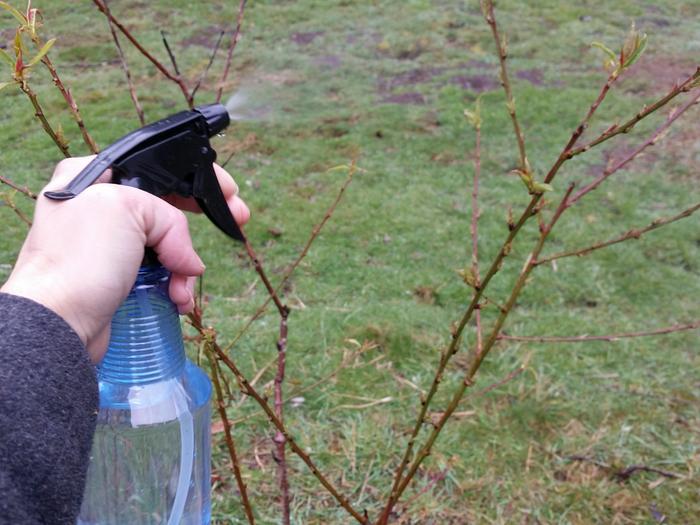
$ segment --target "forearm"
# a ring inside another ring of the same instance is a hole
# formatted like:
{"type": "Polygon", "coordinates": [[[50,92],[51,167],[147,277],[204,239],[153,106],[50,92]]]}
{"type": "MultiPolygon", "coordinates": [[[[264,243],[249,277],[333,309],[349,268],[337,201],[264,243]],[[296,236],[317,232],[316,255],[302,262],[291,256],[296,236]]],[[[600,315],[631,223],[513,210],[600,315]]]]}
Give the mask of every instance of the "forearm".
{"type": "Polygon", "coordinates": [[[82,342],[66,322],[52,311],[28,299],[0,293],[0,496],[0,524],[30,523],[75,524],[82,496],[98,405],[98,393],[95,372],[82,342]]]}

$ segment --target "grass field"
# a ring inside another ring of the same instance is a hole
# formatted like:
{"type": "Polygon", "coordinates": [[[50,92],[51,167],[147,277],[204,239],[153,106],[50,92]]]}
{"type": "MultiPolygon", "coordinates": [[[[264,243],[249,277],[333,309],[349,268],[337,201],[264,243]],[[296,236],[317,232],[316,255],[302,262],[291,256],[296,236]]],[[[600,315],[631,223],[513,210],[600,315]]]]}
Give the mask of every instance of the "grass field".
{"type": "MultiPolygon", "coordinates": [[[[518,164],[517,147],[498,81],[498,62],[489,30],[475,1],[251,0],[227,89],[249,93],[250,107],[266,106],[262,119],[236,123],[214,143],[222,160],[235,151],[229,166],[254,214],[246,230],[274,281],[293,260],[341,186],[346,174],[328,169],[356,158],[361,171],[284,292],[291,309],[285,391],[297,400],[285,408],[288,427],[332,481],[359,507],[375,517],[387,494],[420,401],[420,391],[428,388],[440,354],[471,296],[456,270],[469,265],[472,162],[475,135],[462,113],[481,94],[483,113],[480,255],[484,267],[505,239],[508,205],[518,214],[530,199],[518,178],[507,173],[518,164]]],[[[526,523],[541,524],[642,523],[697,524],[700,520],[700,356],[697,330],[665,336],[583,344],[498,343],[477,376],[476,394],[467,397],[399,505],[394,524],[526,523]],[[676,479],[639,469],[624,479],[616,475],[635,464],[678,474],[676,479]],[[479,390],[505,377],[523,363],[526,371],[481,396],[479,390]]],[[[697,69],[700,46],[698,1],[516,2],[498,2],[498,20],[509,41],[511,75],[532,166],[539,175],[552,164],[605,81],[602,53],[589,45],[600,40],[617,50],[632,21],[650,35],[646,53],[613,89],[591,125],[588,137],[631,115],[697,69]]],[[[700,225],[697,214],[633,241],[537,268],[504,329],[512,335],[571,335],[642,331],[700,319],[700,225]]],[[[700,142],[696,107],[661,142],[570,211],[551,236],[547,253],[584,246],[674,214],[698,201],[700,142]]],[[[44,15],[44,35],[59,37],[51,55],[77,99],[88,128],[102,147],[138,125],[106,23],[90,1],[34,0],[44,15]]],[[[159,31],[165,29],[184,75],[193,80],[205,66],[220,30],[232,27],[238,2],[111,1],[111,9],[166,64],[159,31]]],[[[191,221],[195,244],[208,267],[204,285],[207,322],[217,328],[222,345],[232,340],[267,296],[245,254],[199,216],[191,221]]],[[[11,85],[0,92],[0,174],[39,190],[61,156],[40,127],[24,94],[11,85]]],[[[229,411],[258,523],[279,523],[272,430],[256,404],[235,393],[229,411]]],[[[271,395],[279,317],[270,309],[232,349],[231,356],[260,389],[271,395]]],[[[339,524],[353,521],[321,488],[300,460],[289,454],[293,524],[339,524]]],[[[554,184],[555,202],[571,181],[588,182],[610,162],[639,144],[665,117],[660,114],[621,138],[567,164],[554,184]]],[[[178,90],[124,43],[148,121],[186,107],[178,90]]],[[[221,433],[215,433],[214,519],[215,523],[246,523],[221,433]]],[[[49,78],[38,68],[30,79],[53,123],[60,123],[75,155],[88,152],[49,78]]],[[[537,221],[530,221],[490,288],[489,297],[504,302],[537,236],[537,221]]],[[[4,205],[0,257],[0,279],[8,275],[27,227],[4,205]]],[[[433,411],[440,412],[468,362],[465,349],[449,367],[433,411]]],[[[212,101],[224,58],[222,49],[197,102],[212,101]]],[[[14,37],[12,17],[0,16],[0,45],[14,37]]],[[[15,195],[18,205],[28,213],[32,205],[15,195]]],[[[485,308],[486,327],[498,311],[485,308]]],[[[3,61],[0,82],[11,78],[3,61]]],[[[462,346],[473,346],[473,327],[462,346]]]]}

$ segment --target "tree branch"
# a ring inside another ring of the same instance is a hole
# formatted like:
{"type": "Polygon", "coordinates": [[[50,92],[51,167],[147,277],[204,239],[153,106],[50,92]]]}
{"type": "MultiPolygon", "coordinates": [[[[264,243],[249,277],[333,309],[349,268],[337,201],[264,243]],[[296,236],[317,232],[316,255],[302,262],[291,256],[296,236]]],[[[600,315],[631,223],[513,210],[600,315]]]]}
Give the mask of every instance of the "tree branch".
{"type": "MultiPolygon", "coordinates": [[[[478,258],[478,223],[480,212],[478,204],[479,188],[479,181],[481,170],[481,129],[480,116],[476,115],[475,129],[476,133],[474,157],[474,170],[471,205],[472,209],[470,230],[471,236],[472,260],[472,270],[476,287],[481,287],[481,283],[478,258]]],[[[477,352],[480,352],[482,347],[482,337],[481,310],[480,308],[475,311],[476,337],[477,352]]]]}
{"type": "Polygon", "coordinates": [[[107,16],[108,20],[118,28],[122,33],[136,48],[142,55],[146,58],[168,79],[178,85],[189,104],[189,93],[186,85],[181,77],[170,72],[162,63],[146,50],[124,25],[115,18],[105,4],[103,0],[93,0],[93,2],[101,12],[107,16]]]}
{"type": "MultiPolygon", "coordinates": [[[[332,216],[335,210],[342,199],[358,168],[353,160],[348,168],[348,176],[340,188],[336,197],[326,211],[320,222],[313,227],[311,234],[299,255],[284,271],[282,279],[275,289],[276,294],[282,289],[298,266],[308,253],[312,244],[318,236],[325,225],[332,216]]],[[[272,300],[272,295],[270,295],[251,317],[240,331],[226,348],[228,352],[241,338],[247,331],[255,320],[257,320],[265,311],[267,307],[272,300]]]]}
{"type": "Polygon", "coordinates": [[[113,40],[119,56],[121,65],[126,77],[128,87],[131,99],[137,113],[141,126],[145,126],[145,116],[137,95],[135,89],[131,74],[126,57],[121,46],[120,42],[113,23],[107,0],[103,0],[106,11],[108,23],[113,40]]]}
{"type": "Polygon", "coordinates": [[[230,42],[226,62],[217,93],[216,102],[220,102],[223,94],[224,84],[228,76],[232,60],[232,56],[240,37],[240,32],[242,24],[244,12],[247,0],[240,0],[236,26],[230,42]]]}
{"type": "Polygon", "coordinates": [[[529,276],[534,266],[533,262],[537,259],[551,230],[567,208],[566,203],[575,186],[571,185],[563,197],[557,209],[547,225],[541,229],[540,235],[535,247],[526,260],[525,264],[512,290],[505,307],[505,311],[501,312],[480,354],[475,354],[472,363],[459,386],[453,395],[449,404],[427,439],[425,444],[417,454],[403,479],[396,490],[396,501],[400,497],[416,473],[421,464],[430,454],[434,443],[452,414],[457,408],[466,390],[474,384],[473,379],[484,359],[496,341],[501,328],[508,316],[526,283],[529,276]]]}
{"type": "MultiPolygon", "coordinates": [[[[288,468],[286,460],[286,453],[285,448],[286,440],[284,434],[278,430],[273,440],[276,445],[276,452],[275,459],[277,463],[278,478],[282,502],[282,521],[283,525],[290,525],[290,502],[288,478],[288,468]]],[[[284,403],[283,394],[283,385],[285,374],[285,367],[287,336],[287,318],[284,314],[280,320],[280,336],[277,343],[278,353],[278,367],[274,382],[275,412],[280,422],[283,422],[283,407],[284,403]]]]}
{"type": "Polygon", "coordinates": [[[18,81],[18,84],[21,90],[27,95],[35,110],[35,115],[41,123],[43,128],[66,158],[71,157],[71,156],[68,150],[69,147],[65,139],[54,130],[48,121],[39,102],[36,94],[25,80],[23,79],[18,81]]]}
{"type": "Polygon", "coordinates": [[[160,31],[164,46],[169,57],[174,70],[176,76],[180,77],[181,75],[177,63],[175,56],[172,51],[168,42],[166,32],[163,30],[160,31]]]}
{"type": "Polygon", "coordinates": [[[695,95],[685,104],[672,112],[663,124],[645,141],[641,145],[610,168],[606,168],[597,178],[577,192],[567,203],[567,207],[572,206],[587,194],[595,189],[609,177],[624,167],[646,149],[655,144],[663,137],[668,129],[684,112],[697,103],[700,98],[700,88],[695,95]]]}
{"type": "Polygon", "coordinates": [[[482,0],[482,9],[484,13],[484,17],[491,29],[492,34],[496,44],[500,65],[500,81],[505,92],[507,101],[506,105],[513,124],[514,131],[516,136],[520,157],[520,169],[525,173],[530,173],[531,171],[526,153],[525,142],[524,136],[516,116],[515,101],[508,75],[506,63],[508,57],[506,40],[499,35],[498,29],[494,13],[494,5],[493,0],[482,0]]]}
{"type": "Polygon", "coordinates": [[[682,219],[690,216],[700,208],[700,202],[671,217],[657,219],[645,227],[630,230],[623,234],[607,241],[599,242],[584,248],[556,253],[550,256],[540,259],[534,263],[536,266],[562,258],[574,256],[581,256],[586,255],[596,250],[604,248],[631,239],[639,239],[642,235],[682,219]]]}
{"type": "MultiPolygon", "coordinates": [[[[239,460],[238,459],[234,441],[231,432],[231,424],[227,416],[226,410],[226,406],[220,380],[220,370],[213,351],[212,346],[216,333],[212,330],[204,330],[203,335],[203,341],[204,349],[210,364],[211,376],[216,396],[217,406],[223,425],[227,447],[229,451],[235,478],[240,492],[244,511],[250,525],[254,525],[255,521],[251,505],[248,498],[247,487],[242,477],[239,460]]],[[[201,315],[196,309],[192,317],[197,317],[200,328],[201,326],[201,315]]]]}
{"type": "Polygon", "coordinates": [[[687,92],[697,86],[697,81],[700,80],[700,67],[695,71],[691,76],[681,83],[676,85],[664,96],[650,106],[646,106],[633,117],[621,125],[613,125],[595,139],[586,144],[568,152],[567,159],[572,158],[622,133],[628,133],[635,127],[638,122],[667,104],[677,96],[687,92]]]}
{"type": "Polygon", "coordinates": [[[5,203],[28,227],[32,227],[32,221],[18,208],[13,199],[10,195],[5,192],[0,192],[0,197],[5,203]]]}
{"type": "MultiPolygon", "coordinates": [[[[346,498],[342,496],[329,480],[323,475],[308,454],[302,449],[277,416],[274,410],[265,399],[251,384],[223,349],[222,349],[214,339],[211,344],[212,349],[218,358],[235,376],[243,393],[250,396],[257,402],[276,429],[282,433],[293,452],[308,466],[312,473],[341,506],[362,525],[368,525],[367,520],[362,514],[355,510],[346,498]]],[[[201,335],[205,334],[205,330],[194,314],[190,313],[188,317],[192,321],[192,325],[201,335]]]]}
{"type": "MultiPolygon", "coordinates": [[[[80,130],[83,140],[93,154],[98,153],[99,149],[94,140],[89,133],[85,125],[76,102],[69,88],[64,85],[48,55],[46,55],[40,60],[49,71],[54,83],[61,93],[69,107],[73,117],[80,130]]],[[[41,49],[42,44],[37,37],[34,41],[38,49],[41,49]]]]}
{"type": "Polygon", "coordinates": [[[20,186],[8,178],[0,175],[0,182],[6,185],[29,198],[35,200],[37,199],[37,195],[33,192],[26,186],[20,186]]]}
{"type": "MultiPolygon", "coordinates": [[[[194,103],[194,99],[205,77],[208,73],[215,59],[217,53],[220,47],[225,32],[221,31],[211,54],[210,59],[206,67],[201,73],[192,90],[190,95],[192,104],[194,103]]],[[[225,167],[225,163],[221,166],[225,167]]]]}
{"type": "Polygon", "coordinates": [[[569,343],[599,341],[605,341],[612,342],[626,338],[633,338],[660,335],[696,329],[700,328],[700,321],[696,321],[688,324],[678,324],[654,330],[603,335],[557,336],[513,336],[501,333],[497,336],[497,340],[546,343],[569,343]]]}

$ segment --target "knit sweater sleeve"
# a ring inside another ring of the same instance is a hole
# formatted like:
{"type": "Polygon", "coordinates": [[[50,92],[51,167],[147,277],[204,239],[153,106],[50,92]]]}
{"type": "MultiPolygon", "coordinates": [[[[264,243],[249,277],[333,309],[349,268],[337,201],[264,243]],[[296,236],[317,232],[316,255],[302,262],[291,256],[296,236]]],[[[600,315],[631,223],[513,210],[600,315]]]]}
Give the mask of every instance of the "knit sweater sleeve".
{"type": "Polygon", "coordinates": [[[85,348],[78,336],[63,319],[50,310],[28,299],[0,293],[0,525],[75,524],[81,504],[98,405],[98,393],[96,375],[85,348]]]}

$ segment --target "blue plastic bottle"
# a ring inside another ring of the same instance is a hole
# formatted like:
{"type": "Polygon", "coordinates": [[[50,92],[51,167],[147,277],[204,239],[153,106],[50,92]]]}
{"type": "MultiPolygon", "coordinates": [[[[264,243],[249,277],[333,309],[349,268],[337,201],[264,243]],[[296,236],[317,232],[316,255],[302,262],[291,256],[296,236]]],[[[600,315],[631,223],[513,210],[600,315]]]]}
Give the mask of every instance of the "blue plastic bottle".
{"type": "Polygon", "coordinates": [[[136,282],[129,295],[112,320],[109,348],[98,370],[100,405],[86,488],[78,525],[202,525],[210,522],[210,412],[211,384],[205,373],[186,358],[177,309],[168,296],[169,273],[161,266],[145,266],[140,269],[136,282]]]}

